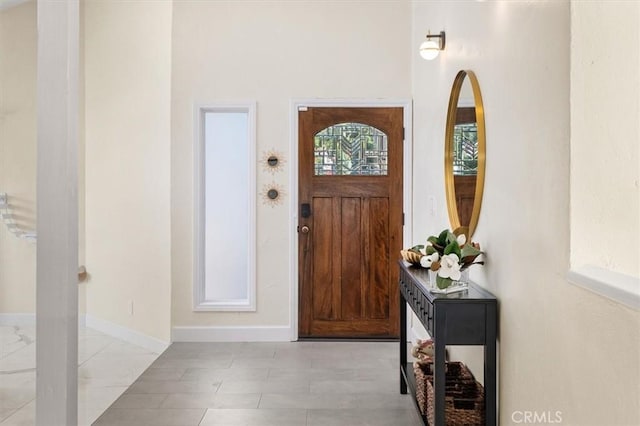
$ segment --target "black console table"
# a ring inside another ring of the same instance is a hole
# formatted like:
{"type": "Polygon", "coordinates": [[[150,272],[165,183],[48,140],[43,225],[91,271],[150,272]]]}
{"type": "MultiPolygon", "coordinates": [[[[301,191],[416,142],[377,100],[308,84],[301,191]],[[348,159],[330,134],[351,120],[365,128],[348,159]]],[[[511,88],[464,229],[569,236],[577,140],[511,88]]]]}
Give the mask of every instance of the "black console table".
{"type": "MultiPolygon", "coordinates": [[[[416,386],[412,363],[407,361],[407,302],[434,341],[434,403],[435,425],[430,426],[446,426],[445,411],[445,345],[484,345],[484,376],[486,425],[495,426],[497,422],[496,351],[497,327],[497,299],[489,292],[471,282],[468,290],[449,294],[433,294],[428,289],[428,270],[412,266],[401,259],[399,279],[400,300],[400,390],[403,395],[410,390],[415,399],[416,386]]],[[[420,413],[424,425],[428,424],[427,415],[420,413]]]]}

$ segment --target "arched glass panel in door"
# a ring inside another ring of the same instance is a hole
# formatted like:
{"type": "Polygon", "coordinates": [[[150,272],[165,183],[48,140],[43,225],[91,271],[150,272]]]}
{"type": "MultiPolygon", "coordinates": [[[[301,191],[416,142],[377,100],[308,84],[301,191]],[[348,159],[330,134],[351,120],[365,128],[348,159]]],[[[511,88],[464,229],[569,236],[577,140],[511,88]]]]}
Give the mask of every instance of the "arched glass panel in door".
{"type": "Polygon", "coordinates": [[[387,175],[388,169],[388,138],[385,133],[374,127],[359,123],[340,123],[323,129],[314,136],[314,176],[331,175],[387,175]]]}

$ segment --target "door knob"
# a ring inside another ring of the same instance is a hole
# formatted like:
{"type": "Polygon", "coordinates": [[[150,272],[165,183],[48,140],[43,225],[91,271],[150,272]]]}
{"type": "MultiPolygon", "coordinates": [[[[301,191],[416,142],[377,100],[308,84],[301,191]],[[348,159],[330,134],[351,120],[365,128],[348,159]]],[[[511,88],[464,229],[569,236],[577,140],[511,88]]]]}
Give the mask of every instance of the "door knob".
{"type": "Polygon", "coordinates": [[[301,227],[300,230],[301,233],[305,234],[309,233],[310,229],[308,226],[305,225],[301,227]]]}

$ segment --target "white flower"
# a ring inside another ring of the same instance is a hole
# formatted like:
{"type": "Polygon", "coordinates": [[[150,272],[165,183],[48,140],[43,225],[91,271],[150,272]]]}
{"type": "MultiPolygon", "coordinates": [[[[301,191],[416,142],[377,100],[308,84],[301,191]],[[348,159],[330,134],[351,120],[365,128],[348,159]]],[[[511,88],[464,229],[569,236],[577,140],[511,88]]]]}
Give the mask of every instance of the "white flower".
{"type": "Polygon", "coordinates": [[[439,253],[435,252],[434,253],[430,255],[424,256],[420,259],[420,263],[423,268],[430,268],[431,264],[434,262],[438,261],[439,257],[439,253]]]}
{"type": "Polygon", "coordinates": [[[447,255],[443,255],[440,264],[440,268],[438,271],[438,275],[443,278],[450,278],[455,281],[460,279],[461,276],[459,260],[458,256],[454,253],[452,253],[447,255]]]}
{"type": "Polygon", "coordinates": [[[466,235],[464,234],[459,234],[456,239],[459,246],[462,247],[466,242],[466,235]]]}

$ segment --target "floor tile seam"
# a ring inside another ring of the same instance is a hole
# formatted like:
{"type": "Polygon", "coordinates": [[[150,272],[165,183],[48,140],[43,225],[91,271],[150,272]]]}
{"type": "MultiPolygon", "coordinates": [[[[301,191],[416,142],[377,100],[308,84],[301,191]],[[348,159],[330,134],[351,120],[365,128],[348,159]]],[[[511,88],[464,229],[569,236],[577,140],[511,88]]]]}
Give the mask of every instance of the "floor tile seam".
{"type": "Polygon", "coordinates": [[[260,407],[264,393],[260,393],[260,395],[257,406],[256,405],[256,409],[260,409],[260,407]]]}
{"type": "Polygon", "coordinates": [[[18,408],[11,414],[0,422],[0,425],[8,423],[8,419],[9,420],[15,415],[16,415],[30,403],[35,401],[35,397],[22,405],[18,408]]]}
{"type": "MultiPolygon", "coordinates": [[[[221,359],[234,359],[235,357],[233,353],[229,352],[217,352],[213,353],[201,352],[191,352],[171,353],[167,354],[166,351],[158,355],[158,359],[170,359],[177,360],[188,359],[192,360],[221,359]]],[[[251,359],[249,358],[243,358],[246,359],[251,359]]]]}
{"type": "Polygon", "coordinates": [[[197,395],[224,395],[224,393],[220,393],[211,391],[204,391],[206,392],[199,391],[187,392],[189,391],[169,392],[129,392],[130,387],[126,389],[124,394],[131,395],[170,395],[174,394],[197,395]]]}
{"type": "Polygon", "coordinates": [[[31,372],[35,372],[37,368],[33,367],[29,367],[29,368],[18,369],[12,370],[0,370],[0,377],[6,375],[6,376],[14,374],[18,374],[31,372]]]}
{"type": "Polygon", "coordinates": [[[134,360],[136,362],[142,363],[144,360],[146,363],[146,358],[150,358],[153,357],[153,362],[157,361],[157,354],[154,352],[138,352],[134,353],[122,351],[118,353],[117,349],[109,350],[108,351],[107,346],[90,357],[93,358],[96,356],[103,357],[107,360],[120,359],[134,360]]]}
{"type": "Polygon", "coordinates": [[[114,407],[108,411],[114,410],[123,411],[160,411],[158,410],[167,411],[182,411],[189,410],[193,411],[198,410],[207,410],[210,408],[188,408],[170,407],[164,408],[156,407],[158,408],[142,407],[114,407]]]}
{"type": "MultiPolygon", "coordinates": [[[[181,381],[183,381],[184,376],[186,375],[189,369],[188,367],[184,367],[183,371],[178,380],[181,381]]],[[[145,372],[150,368],[153,366],[153,362],[145,371],[145,372]]],[[[183,367],[178,367],[181,368],[183,367]]]]}
{"type": "Polygon", "coordinates": [[[139,411],[137,412],[146,411],[157,411],[161,410],[166,411],[171,411],[194,410],[202,410],[206,411],[213,408],[201,407],[165,407],[159,406],[161,407],[110,407],[101,414],[105,414],[107,410],[108,411],[116,410],[125,411],[139,411]]]}
{"type": "Polygon", "coordinates": [[[299,383],[311,384],[311,382],[316,381],[307,377],[299,378],[285,378],[281,379],[277,378],[274,379],[264,378],[257,379],[253,378],[237,378],[230,377],[220,379],[220,383],[235,384],[239,382],[247,382],[265,384],[278,384],[279,381],[281,385],[282,384],[301,384],[299,383]]]}
{"type": "Polygon", "coordinates": [[[198,426],[200,426],[202,423],[207,414],[209,409],[204,409],[199,421],[198,422],[198,426]]]}
{"type": "Polygon", "coordinates": [[[111,342],[110,342],[105,346],[101,348],[101,349],[94,353],[82,362],[78,364],[78,367],[84,366],[84,364],[85,364],[94,358],[107,347],[111,344],[113,343],[111,342]]]}
{"type": "Polygon", "coordinates": [[[164,408],[162,407],[165,402],[168,398],[170,394],[171,393],[166,393],[160,402],[159,406],[156,408],[164,408]]]}
{"type": "Polygon", "coordinates": [[[7,417],[3,418],[0,421],[0,425],[5,424],[5,420],[6,421],[18,411],[20,409],[13,409],[13,408],[9,410],[13,410],[7,417]]]}
{"type": "Polygon", "coordinates": [[[377,409],[384,410],[395,410],[414,409],[411,405],[408,409],[400,404],[392,404],[388,405],[380,404],[373,404],[366,401],[360,401],[356,400],[348,402],[348,405],[341,406],[339,402],[332,401],[326,404],[317,404],[311,403],[307,404],[303,402],[295,405],[291,404],[291,405],[284,404],[272,406],[266,406],[258,407],[258,409],[291,409],[302,408],[310,410],[333,410],[337,411],[354,410],[373,410],[377,409]]]}
{"type": "MultiPolygon", "coordinates": [[[[325,391],[327,392],[320,391],[314,390],[316,391],[310,391],[309,394],[312,395],[353,395],[354,391],[349,390],[341,392],[339,391],[325,391]]],[[[379,394],[390,396],[388,395],[393,395],[396,393],[392,391],[388,391],[390,392],[383,393],[375,392],[370,393],[364,392],[359,394],[362,395],[381,395],[379,394]]]]}
{"type": "Polygon", "coordinates": [[[267,389],[253,389],[248,391],[240,389],[237,390],[233,389],[229,392],[226,388],[224,391],[215,393],[221,395],[237,395],[258,394],[256,393],[265,394],[273,394],[271,393],[290,395],[299,395],[301,394],[308,395],[312,393],[308,392],[297,390],[286,392],[282,391],[278,392],[273,390],[267,389]]]}

